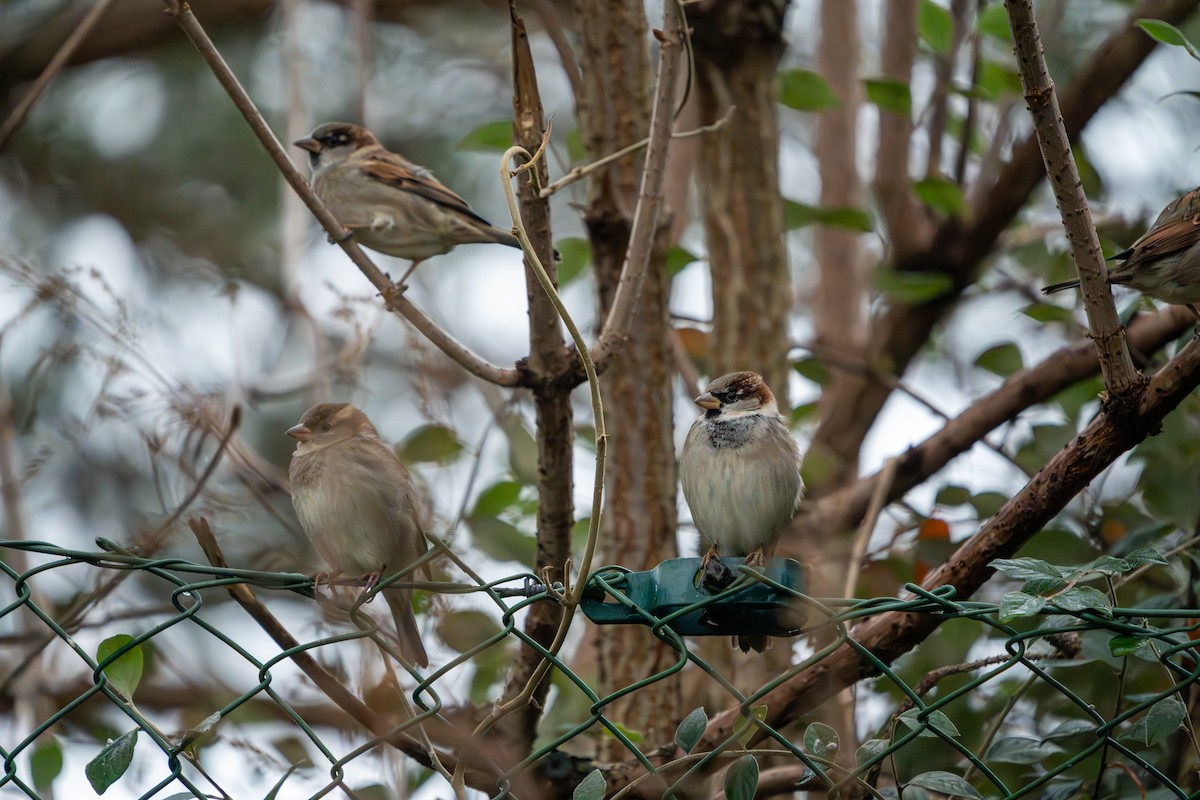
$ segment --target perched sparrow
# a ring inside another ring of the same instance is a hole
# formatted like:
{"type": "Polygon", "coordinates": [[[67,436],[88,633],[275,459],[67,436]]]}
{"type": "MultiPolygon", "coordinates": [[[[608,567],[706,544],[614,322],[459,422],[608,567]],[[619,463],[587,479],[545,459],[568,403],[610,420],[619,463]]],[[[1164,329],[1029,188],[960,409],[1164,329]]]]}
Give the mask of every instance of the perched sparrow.
{"type": "MultiPolygon", "coordinates": [[[[1200,187],[1185,194],[1165,207],[1148,231],[1128,249],[1110,258],[1123,260],[1122,264],[1109,271],[1107,278],[1110,284],[1125,285],[1170,304],[1186,305],[1200,318],[1200,313],[1193,304],[1200,303],[1200,187]]],[[[1047,294],[1078,286],[1080,280],[1076,279],[1044,287],[1042,291],[1047,294]]]]}
{"type": "MultiPolygon", "coordinates": [[[[382,574],[399,571],[417,560],[427,549],[419,520],[417,491],[411,476],[362,411],[349,404],[322,403],[311,407],[287,433],[299,442],[288,467],[293,503],[301,526],[323,559],[336,571],[363,576],[372,587],[382,574]]],[[[425,668],[429,661],[419,636],[411,605],[411,589],[389,588],[382,592],[393,614],[403,656],[425,668]]]]}
{"type": "Polygon", "coordinates": [[[413,261],[400,286],[421,261],[467,243],[497,243],[520,249],[519,241],[511,232],[497,228],[475,213],[462,198],[438,181],[431,172],[384,148],[367,129],[350,123],[333,122],[320,125],[308,136],[293,143],[310,153],[313,187],[316,194],[345,227],[353,231],[359,244],[379,252],[413,261]]]}
{"type": "MultiPolygon", "coordinates": [[[[714,559],[719,559],[718,547],[730,555],[745,555],[748,566],[763,566],[766,553],[773,549],[777,536],[792,518],[803,492],[800,451],[777,407],[774,396],[761,377],[753,372],[734,372],[715,379],[695,401],[705,412],[692,423],[683,447],[679,467],[684,496],[700,534],[713,544],[703,560],[705,573],[714,559]]],[[[745,652],[752,648],[761,652],[767,643],[764,635],[738,635],[736,644],[745,652]]]]}

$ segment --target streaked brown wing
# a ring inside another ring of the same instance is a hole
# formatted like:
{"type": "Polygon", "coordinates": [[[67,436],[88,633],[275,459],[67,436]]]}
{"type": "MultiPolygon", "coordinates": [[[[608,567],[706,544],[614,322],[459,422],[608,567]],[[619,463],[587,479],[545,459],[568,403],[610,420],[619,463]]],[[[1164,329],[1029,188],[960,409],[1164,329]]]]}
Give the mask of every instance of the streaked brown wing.
{"type": "Polygon", "coordinates": [[[471,209],[465,200],[427,173],[423,174],[395,154],[385,151],[369,159],[362,168],[362,172],[369,177],[400,189],[420,196],[442,206],[458,212],[486,226],[491,225],[471,209]]]}
{"type": "Polygon", "coordinates": [[[1133,261],[1143,261],[1149,258],[1156,258],[1184,250],[1200,242],[1200,216],[1193,215],[1167,222],[1154,228],[1135,243],[1126,263],[1133,261]]]}

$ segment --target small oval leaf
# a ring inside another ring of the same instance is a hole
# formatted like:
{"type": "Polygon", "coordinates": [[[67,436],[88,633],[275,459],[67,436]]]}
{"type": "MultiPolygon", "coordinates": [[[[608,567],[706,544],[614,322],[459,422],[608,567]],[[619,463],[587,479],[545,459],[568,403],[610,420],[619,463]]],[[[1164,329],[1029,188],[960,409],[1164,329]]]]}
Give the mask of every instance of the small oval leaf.
{"type": "Polygon", "coordinates": [[[956,797],[982,798],[981,794],[960,776],[946,771],[934,770],[913,777],[907,784],[956,797]]]}
{"type": "Polygon", "coordinates": [[[572,800],[603,800],[607,789],[606,781],[599,769],[594,769],[576,786],[572,794],[572,800]]]}
{"type": "Polygon", "coordinates": [[[724,789],[727,800],[753,800],[758,785],[759,769],[756,759],[751,755],[747,754],[739,758],[729,767],[724,780],[724,789]]]}
{"type": "Polygon", "coordinates": [[[706,729],[708,721],[707,715],[702,707],[698,707],[688,714],[678,727],[675,734],[675,744],[685,753],[691,753],[706,729]]]}
{"type": "Polygon", "coordinates": [[[107,744],[96,757],[85,766],[85,774],[94,791],[98,794],[102,794],[122,777],[131,763],[137,739],[137,729],[134,729],[107,744]]]}
{"type": "MultiPolygon", "coordinates": [[[[123,654],[112,663],[103,668],[103,672],[114,688],[127,698],[131,698],[141,678],[143,669],[143,653],[140,645],[132,648],[123,654]]],[[[97,662],[101,664],[118,651],[133,642],[133,637],[127,634],[119,634],[102,641],[97,650],[97,662]]]]}

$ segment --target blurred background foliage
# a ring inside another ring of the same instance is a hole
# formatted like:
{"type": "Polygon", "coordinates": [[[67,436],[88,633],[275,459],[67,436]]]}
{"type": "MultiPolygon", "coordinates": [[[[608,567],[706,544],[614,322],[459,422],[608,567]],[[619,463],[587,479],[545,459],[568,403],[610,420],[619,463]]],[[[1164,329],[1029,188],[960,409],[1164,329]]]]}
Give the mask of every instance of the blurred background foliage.
{"type": "MultiPolygon", "coordinates": [[[[223,90],[172,21],[150,0],[118,0],[0,153],[0,395],[7,480],[4,535],[90,550],[96,535],[136,544],[167,520],[200,479],[235,404],[244,421],[222,463],[186,513],[210,518],[232,563],[312,573],[318,562],[295,523],[287,493],[288,427],[317,400],[351,400],[366,409],[425,489],[427,524],[489,580],[534,565],[539,445],[530,395],[476,382],[393,315],[296,202],[223,90]]],[[[1074,295],[1043,299],[1037,287],[1074,275],[1051,196],[1036,190],[964,287],[943,272],[896,268],[893,241],[874,193],[851,207],[822,204],[816,119],[845,102],[816,69],[821,2],[747,2],[743,13],[787,10],[775,100],[787,276],[787,384],[778,387],[802,442],[822,423],[821,398],[844,363],[815,330],[812,311],[822,289],[814,231],[832,228],[855,236],[863,318],[955,295],[858,447],[854,477],[873,472],[1013,375],[1085,335],[1074,295]]],[[[365,121],[387,145],[429,168],[494,223],[508,223],[497,178],[498,155],[512,141],[508,8],[495,2],[201,0],[193,8],[278,135],[288,143],[331,118],[365,121]]],[[[875,128],[897,114],[915,121],[908,157],[923,164],[939,66],[954,55],[940,164],[908,170],[925,218],[950,229],[969,220],[997,171],[1029,129],[1001,2],[968,3],[970,30],[954,40],[950,1],[921,0],[911,79],[886,78],[878,45],[887,35],[888,2],[856,4],[863,48],[853,81],[862,90],[854,157],[865,184],[878,166],[875,128]],[[963,156],[953,150],[970,125],[963,156]]],[[[1021,554],[1070,565],[1147,546],[1173,552],[1172,566],[1120,586],[1120,604],[1198,607],[1190,541],[1200,530],[1200,402],[1193,397],[1037,535],[1021,554]]],[[[883,511],[875,525],[856,594],[887,596],[946,558],[1096,415],[1101,382],[1090,377],[1029,408],[883,511]]],[[[1197,183],[1198,65],[1181,47],[1159,47],[1092,119],[1074,149],[1106,254],[1128,247],[1167,201],[1197,183]]],[[[672,215],[660,260],[682,361],[665,414],[677,444],[693,416],[694,375],[715,376],[713,308],[730,274],[709,261],[692,139],[667,183],[672,215]]],[[[528,320],[519,255],[470,245],[422,266],[408,295],[467,345],[505,367],[528,354],[528,320]]],[[[0,119],[7,116],[91,4],[66,0],[11,0],[0,5],[0,119]]],[[[546,30],[548,19],[576,44],[589,7],[540,0],[526,10],[546,115],[553,118],[550,177],[586,162],[571,81],[546,30]]],[[[182,728],[234,683],[227,663],[173,633],[153,642],[146,682],[164,690],[147,704],[182,728]]],[[[1048,0],[1037,3],[1052,76],[1066,87],[1138,4],[1116,0],[1048,0]]],[[[553,197],[553,226],[564,298],[586,331],[599,326],[586,181],[553,197]]],[[[1008,677],[958,700],[972,742],[1019,696],[1005,724],[1036,739],[1067,710],[1062,696],[1008,677]]],[[[1113,657],[1099,632],[1083,638],[1084,657],[1054,667],[1081,697],[1111,697],[1115,675],[1128,698],[1162,690],[1166,677],[1158,663],[1113,657]]],[[[494,606],[464,598],[420,594],[423,628],[435,660],[468,650],[498,629],[494,606]]],[[[911,686],[933,669],[995,652],[997,636],[964,621],[944,626],[896,667],[911,686]]],[[[77,634],[88,646],[161,610],[164,599],[135,579],[77,634]]],[[[456,700],[485,707],[500,695],[512,653],[493,647],[454,677],[456,700]]],[[[588,523],[594,432],[584,392],[575,392],[575,545],[588,523]]],[[[297,739],[247,719],[218,761],[252,745],[264,763],[297,763],[297,739]]],[[[557,677],[542,741],[586,717],[586,702],[557,677]]],[[[902,697],[862,685],[858,733],[880,727],[902,697]]],[[[92,587],[84,573],[54,575],[37,589],[61,610],[92,587]]],[[[956,756],[935,742],[903,752],[897,770],[956,768],[956,756]]],[[[100,712],[54,734],[78,745],[121,729],[111,717],[100,712]]],[[[299,632],[336,631],[303,601],[272,599],[299,632]]],[[[82,679],[69,653],[49,648],[41,676],[72,685],[82,679]]],[[[580,673],[597,681],[593,631],[574,634],[580,673]]],[[[357,652],[334,656],[347,677],[371,686],[378,679],[357,652]]],[[[173,525],[165,551],[203,562],[191,537],[173,525]]],[[[1153,303],[1118,290],[1122,319],[1154,313],[1153,303]]],[[[680,503],[682,527],[667,549],[696,554],[695,534],[680,503]]],[[[379,783],[422,785],[415,797],[441,797],[424,772],[379,783]]],[[[1185,774],[1191,768],[1167,738],[1155,758],[1185,774]]],[[[1144,357],[1149,373],[1194,334],[1182,327],[1180,340],[1144,357]]],[[[982,597],[997,601],[1014,584],[997,579],[982,597]]],[[[1179,27],[1195,40],[1200,23],[1184,12],[1179,27]]],[[[67,750],[69,780],[78,780],[83,761],[67,750]]],[[[22,681],[5,679],[7,714],[22,681]]],[[[584,756],[600,747],[588,742],[571,746],[584,756]]],[[[378,259],[393,276],[405,265],[378,259]]],[[[696,122],[688,106],[678,128],[696,122]]]]}

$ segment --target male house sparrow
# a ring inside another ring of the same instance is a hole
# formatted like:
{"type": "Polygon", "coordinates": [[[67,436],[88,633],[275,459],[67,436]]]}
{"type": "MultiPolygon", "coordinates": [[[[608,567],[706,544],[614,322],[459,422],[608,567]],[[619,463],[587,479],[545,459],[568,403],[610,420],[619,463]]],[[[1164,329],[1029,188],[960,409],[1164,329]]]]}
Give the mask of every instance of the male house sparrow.
{"type": "MultiPolygon", "coordinates": [[[[1108,272],[1107,280],[1111,284],[1126,285],[1152,297],[1171,304],[1186,305],[1200,317],[1194,303],[1200,303],[1200,187],[1185,194],[1165,207],[1147,232],[1129,249],[1110,257],[1124,262],[1108,272]]],[[[1049,294],[1078,286],[1080,280],[1076,279],[1044,287],[1042,293],[1049,294]]]]}
{"type": "MultiPolygon", "coordinates": [[[[801,453],[776,405],[773,394],[759,374],[744,371],[727,374],[710,383],[706,392],[694,400],[705,412],[694,421],[686,437],[679,464],[683,492],[701,536],[713,543],[703,561],[705,573],[712,560],[719,559],[718,548],[731,555],[746,555],[746,565],[763,566],[766,554],[774,547],[776,537],[790,521],[802,496],[801,453]]],[[[738,635],[737,644],[745,653],[751,648],[761,652],[767,643],[764,635],[738,635]]]]}
{"type": "Polygon", "coordinates": [[[383,147],[371,132],[361,126],[342,122],[320,124],[310,135],[293,143],[310,153],[313,191],[345,227],[353,231],[359,244],[385,254],[413,261],[400,286],[422,260],[448,252],[461,243],[497,243],[520,249],[520,242],[511,232],[497,228],[475,213],[462,198],[438,181],[430,171],[383,147]]]}
{"type": "MultiPolygon", "coordinates": [[[[289,466],[292,499],[300,524],[322,558],[336,571],[366,577],[372,586],[384,572],[396,572],[417,560],[427,549],[419,520],[417,491],[411,476],[392,450],[382,441],[367,415],[349,403],[321,403],[310,408],[286,434],[299,441],[289,466]]],[[[402,655],[424,668],[429,664],[417,629],[411,605],[411,589],[389,587],[382,592],[394,617],[402,655]]]]}

